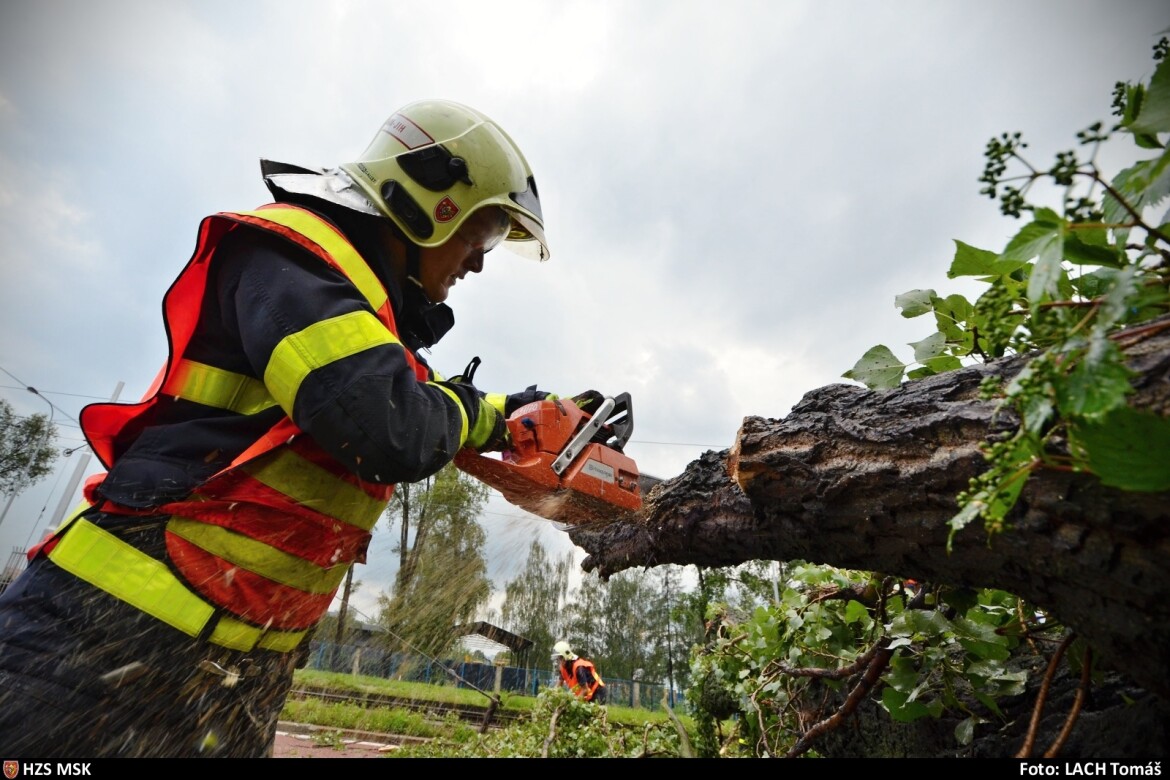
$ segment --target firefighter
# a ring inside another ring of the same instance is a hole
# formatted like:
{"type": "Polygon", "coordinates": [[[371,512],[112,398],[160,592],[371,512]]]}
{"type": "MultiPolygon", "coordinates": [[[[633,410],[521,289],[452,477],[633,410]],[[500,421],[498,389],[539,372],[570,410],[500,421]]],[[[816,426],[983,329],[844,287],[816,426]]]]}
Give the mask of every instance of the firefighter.
{"type": "Polygon", "coordinates": [[[592,662],[575,654],[568,642],[562,640],[555,643],[551,657],[560,674],[560,679],[570,691],[583,700],[599,704],[606,704],[606,685],[592,662]]]}
{"type": "Polygon", "coordinates": [[[483,269],[485,256],[499,245],[542,261],[549,256],[536,180],[518,146],[498,124],[469,106],[432,99],[408,105],[392,114],[357,161],[318,170],[262,160],[260,170],[273,202],[255,210],[217,213],[201,223],[194,254],[165,295],[162,308],[171,352],[153,386],[139,404],[90,404],[80,415],[85,438],[108,471],[87,485],[85,507],[30,552],[30,565],[0,598],[0,740],[7,755],[37,757],[268,756],[294,670],[306,658],[308,638],[352,564],[364,562],[372,531],[398,481],[416,481],[438,472],[462,447],[486,452],[507,446],[504,418],[516,407],[550,395],[533,386],[514,394],[488,394],[474,386],[474,367],[447,380],[420,355],[453,327],[448,291],[483,269]]]}

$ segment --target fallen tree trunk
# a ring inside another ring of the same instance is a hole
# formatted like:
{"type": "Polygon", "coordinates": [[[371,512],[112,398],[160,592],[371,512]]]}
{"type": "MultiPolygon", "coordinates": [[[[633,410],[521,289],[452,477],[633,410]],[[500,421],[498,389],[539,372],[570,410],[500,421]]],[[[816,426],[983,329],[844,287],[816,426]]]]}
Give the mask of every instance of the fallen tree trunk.
{"type": "MultiPolygon", "coordinates": [[[[979,397],[979,385],[989,374],[1008,379],[1026,365],[1026,356],[1001,360],[906,383],[891,391],[871,391],[852,385],[831,385],[808,393],[785,419],[745,418],[732,450],[705,453],[680,475],[653,488],[639,516],[604,526],[572,528],[569,537],[589,554],[583,567],[604,577],[628,568],[672,564],[720,567],[756,560],[801,560],[957,586],[999,588],[1019,595],[1064,622],[1086,640],[1103,660],[1161,697],[1170,698],[1170,493],[1130,493],[1102,486],[1095,476],[1043,469],[1029,480],[1004,532],[989,538],[979,521],[958,532],[948,553],[948,522],[957,512],[956,496],[986,467],[978,445],[996,433],[1014,430],[1016,421],[979,397]]],[[[1170,317],[1147,326],[1144,338],[1119,341],[1136,376],[1131,406],[1170,416],[1170,317]]]]}

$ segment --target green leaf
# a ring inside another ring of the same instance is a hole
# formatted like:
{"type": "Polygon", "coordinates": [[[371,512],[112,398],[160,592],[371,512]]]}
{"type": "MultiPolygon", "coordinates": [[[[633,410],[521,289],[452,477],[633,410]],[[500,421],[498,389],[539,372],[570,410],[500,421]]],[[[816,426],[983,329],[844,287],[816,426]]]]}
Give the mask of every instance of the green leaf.
{"type": "Polygon", "coordinates": [[[891,622],[890,631],[891,635],[934,636],[939,636],[950,632],[953,628],[947,618],[939,612],[932,610],[911,610],[901,614],[891,622]]]}
{"type": "Polygon", "coordinates": [[[1136,410],[1126,406],[1112,411],[1092,421],[1069,422],[1070,439],[1086,452],[1089,466],[1104,485],[1130,491],[1145,492],[1170,491],[1170,420],[1150,412],[1136,410]]]}
{"type": "Polygon", "coordinates": [[[1114,268],[1122,268],[1127,262],[1126,255],[1116,247],[1093,244],[1085,242],[1080,232],[1069,232],[1064,239],[1064,256],[1070,262],[1077,265],[1104,266],[1114,268]]]}
{"type": "Polygon", "coordinates": [[[926,366],[931,369],[934,374],[943,373],[961,368],[962,364],[958,358],[951,355],[942,355],[925,361],[926,366]]]}
{"type": "Polygon", "coordinates": [[[1090,345],[1083,359],[1077,363],[1070,375],[1057,388],[1058,409],[1066,416],[1090,417],[1102,414],[1125,405],[1126,396],[1132,391],[1131,381],[1132,373],[1124,364],[1122,354],[1114,342],[1102,333],[1096,331],[1090,341],[1090,345]]]}
{"type": "Polygon", "coordinates": [[[938,330],[944,334],[948,341],[959,345],[965,349],[971,349],[972,336],[963,326],[974,318],[974,307],[964,296],[957,294],[952,294],[943,299],[936,298],[933,303],[938,330]]]}
{"type": "Polygon", "coordinates": [[[912,722],[921,718],[930,716],[931,712],[926,705],[920,702],[909,700],[909,695],[886,686],[882,692],[882,705],[894,720],[901,722],[912,722]]]}
{"type": "MultiPolygon", "coordinates": [[[[1142,161],[1118,173],[1113,182],[1113,187],[1135,211],[1139,212],[1147,206],[1156,204],[1170,192],[1170,150],[1166,150],[1158,158],[1142,161]]],[[[1107,223],[1124,224],[1131,220],[1129,213],[1115,198],[1107,194],[1103,203],[1103,213],[1107,223]]]]}
{"type": "Polygon", "coordinates": [[[965,614],[978,604],[978,596],[977,592],[969,588],[956,588],[954,589],[948,589],[943,592],[942,597],[943,603],[953,608],[960,614],[965,614]]]}
{"type": "Polygon", "coordinates": [[[959,641],[965,650],[973,656],[981,659],[992,660],[1007,660],[1010,656],[1010,652],[1008,648],[1002,645],[970,639],[960,639],[959,641]]]}
{"type": "Polygon", "coordinates": [[[935,291],[931,289],[915,289],[895,297],[895,307],[902,309],[903,318],[912,318],[928,313],[932,310],[932,302],[936,295],[935,291]]]}
{"type": "Polygon", "coordinates": [[[976,497],[966,503],[948,522],[949,530],[946,548],[948,555],[953,551],[953,539],[956,534],[979,517],[985,506],[985,502],[976,497]]]}
{"type": "Polygon", "coordinates": [[[1140,112],[1135,119],[1125,127],[1135,134],[1156,134],[1170,131],[1170,59],[1163,59],[1156,69],[1150,80],[1145,97],[1140,106],[1140,112]]]}
{"type": "Polygon", "coordinates": [[[914,357],[916,361],[923,362],[944,352],[946,348],[946,338],[944,334],[936,331],[926,338],[920,341],[908,344],[914,349],[914,357]]]}
{"type": "Polygon", "coordinates": [[[955,737],[959,744],[965,746],[972,743],[974,735],[974,730],[977,720],[973,715],[963,720],[956,726],[954,731],[955,737]]]}
{"type": "Polygon", "coordinates": [[[1048,209],[1036,209],[1034,220],[1023,227],[1010,241],[1000,256],[1001,261],[1014,261],[1023,264],[1040,255],[1045,248],[1060,237],[1065,222],[1048,209]]]}
{"type": "Polygon", "coordinates": [[[842,376],[861,382],[871,389],[877,390],[896,388],[900,383],[906,366],[885,345],[879,345],[869,349],[850,371],[845,372],[842,376]]]}
{"type": "Polygon", "coordinates": [[[987,624],[971,620],[961,616],[955,618],[952,622],[958,637],[971,639],[1003,646],[1008,645],[1008,640],[997,632],[995,627],[987,624]]]}
{"type": "Polygon", "coordinates": [[[1011,260],[1005,260],[995,252],[977,248],[955,239],[956,250],[951,266],[947,273],[948,278],[955,278],[961,276],[1000,276],[1009,274],[1024,265],[1025,261],[1011,260]]]}
{"type": "Polygon", "coordinates": [[[854,600],[850,600],[847,604],[845,610],[844,619],[846,623],[856,623],[864,621],[869,618],[869,611],[864,605],[854,600]]]}
{"type": "Polygon", "coordinates": [[[1116,272],[1112,269],[1099,269],[1072,279],[1074,288],[1079,295],[1089,299],[1100,297],[1114,286],[1116,279],[1116,272]]]}
{"type": "Polygon", "coordinates": [[[896,654],[891,659],[888,669],[883,678],[889,686],[900,692],[904,693],[908,696],[918,686],[919,673],[913,658],[900,654],[896,654]]]}
{"type": "Polygon", "coordinates": [[[1034,245],[1037,255],[1037,259],[1029,279],[1027,291],[1028,300],[1033,303],[1039,303],[1058,296],[1060,283],[1063,272],[1063,235],[1061,230],[1054,230],[1042,241],[1034,245]]]}

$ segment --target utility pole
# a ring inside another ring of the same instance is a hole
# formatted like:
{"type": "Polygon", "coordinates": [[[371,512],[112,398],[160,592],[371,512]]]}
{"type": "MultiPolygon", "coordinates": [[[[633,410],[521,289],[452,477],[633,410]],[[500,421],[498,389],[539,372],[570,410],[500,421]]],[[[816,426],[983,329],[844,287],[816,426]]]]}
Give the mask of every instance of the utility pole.
{"type": "Polygon", "coordinates": [[[672,586],[669,569],[664,571],[664,581],[667,598],[667,652],[668,656],[667,663],[669,691],[669,701],[671,708],[675,706],[674,694],[675,690],[674,681],[672,616],[672,586]]]}

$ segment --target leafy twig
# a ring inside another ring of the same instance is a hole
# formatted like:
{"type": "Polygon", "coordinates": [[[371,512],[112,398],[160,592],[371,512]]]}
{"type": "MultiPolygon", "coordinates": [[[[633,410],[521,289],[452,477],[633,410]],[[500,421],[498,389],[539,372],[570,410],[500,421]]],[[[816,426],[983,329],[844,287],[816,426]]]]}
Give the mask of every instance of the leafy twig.
{"type": "Polygon", "coordinates": [[[1042,711],[1053,679],[1062,657],[1076,636],[1070,633],[1061,643],[1056,650],[1050,662],[1036,699],[1030,724],[1023,744],[1015,758],[1024,759],[1029,758],[1034,745],[1042,711]]]}
{"type": "Polygon", "coordinates": [[[556,734],[556,726],[559,716],[565,709],[567,705],[561,703],[553,713],[550,719],[549,732],[544,742],[542,753],[542,758],[548,758],[549,749],[555,738],[556,734]]]}
{"type": "Polygon", "coordinates": [[[877,682],[887,667],[894,651],[888,648],[889,638],[884,636],[867,654],[871,658],[865,673],[850,693],[843,705],[832,715],[816,724],[804,733],[787,753],[786,757],[793,758],[798,757],[807,751],[815,740],[823,734],[840,726],[848,715],[852,714],[877,682]]]}
{"type": "Polygon", "coordinates": [[[1060,733],[1048,750],[1045,754],[1045,758],[1052,758],[1056,756],[1064,745],[1074,726],[1083,707],[1090,683],[1092,654],[1091,648],[1086,648],[1085,656],[1083,662],[1081,680],[1072,706],[1060,733]]]}

